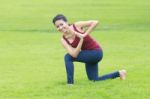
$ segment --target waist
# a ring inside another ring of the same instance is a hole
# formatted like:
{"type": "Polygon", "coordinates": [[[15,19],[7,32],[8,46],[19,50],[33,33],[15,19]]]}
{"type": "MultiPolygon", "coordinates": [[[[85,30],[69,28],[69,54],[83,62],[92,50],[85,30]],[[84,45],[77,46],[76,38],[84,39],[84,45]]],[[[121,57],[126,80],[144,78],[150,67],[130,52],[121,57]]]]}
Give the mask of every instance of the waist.
{"type": "Polygon", "coordinates": [[[98,45],[94,45],[96,46],[82,46],[82,48],[80,49],[85,50],[102,50],[102,48],[98,45]]]}
{"type": "Polygon", "coordinates": [[[80,49],[82,50],[86,50],[97,51],[103,52],[104,51],[100,48],[96,48],[92,49],[80,49]]]}

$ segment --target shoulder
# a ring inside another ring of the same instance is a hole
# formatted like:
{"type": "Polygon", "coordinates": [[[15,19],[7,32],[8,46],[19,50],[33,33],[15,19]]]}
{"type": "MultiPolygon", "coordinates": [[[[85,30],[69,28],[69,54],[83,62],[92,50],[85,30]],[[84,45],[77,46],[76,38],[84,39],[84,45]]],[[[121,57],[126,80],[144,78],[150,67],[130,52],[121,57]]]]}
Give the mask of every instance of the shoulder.
{"type": "Polygon", "coordinates": [[[80,21],[76,22],[72,24],[73,29],[79,32],[84,32],[82,25],[81,26],[80,21]]]}
{"type": "Polygon", "coordinates": [[[63,35],[60,39],[61,42],[64,42],[65,41],[65,37],[63,35]]]}
{"type": "Polygon", "coordinates": [[[64,46],[67,44],[64,38],[62,37],[60,40],[61,44],[64,46]]]}

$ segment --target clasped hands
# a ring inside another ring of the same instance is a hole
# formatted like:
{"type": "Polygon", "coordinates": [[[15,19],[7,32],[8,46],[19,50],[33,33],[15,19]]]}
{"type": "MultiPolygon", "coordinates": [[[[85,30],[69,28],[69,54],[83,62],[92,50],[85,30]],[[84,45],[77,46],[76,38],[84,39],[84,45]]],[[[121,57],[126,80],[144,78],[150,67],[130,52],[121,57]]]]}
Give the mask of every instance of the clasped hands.
{"type": "Polygon", "coordinates": [[[77,36],[81,39],[84,39],[82,38],[86,37],[87,34],[86,33],[82,34],[78,32],[74,32],[76,36],[77,36]]]}

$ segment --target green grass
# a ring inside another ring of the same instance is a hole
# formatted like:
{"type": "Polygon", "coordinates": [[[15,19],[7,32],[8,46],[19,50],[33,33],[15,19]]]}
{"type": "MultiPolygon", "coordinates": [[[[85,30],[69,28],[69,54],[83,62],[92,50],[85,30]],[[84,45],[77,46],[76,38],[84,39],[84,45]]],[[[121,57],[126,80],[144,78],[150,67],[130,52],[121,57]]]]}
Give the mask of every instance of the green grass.
{"type": "Polygon", "coordinates": [[[149,90],[150,84],[150,75],[149,71],[150,59],[150,45],[149,47],[150,39],[150,1],[148,0],[127,0],[123,1],[117,0],[94,0],[77,0],[73,1],[65,0],[58,1],[54,0],[43,0],[45,1],[37,0],[4,0],[0,2],[0,72],[0,99],[150,99],[150,94],[149,90]],[[66,76],[64,63],[63,59],[65,52],[60,43],[60,33],[57,32],[51,22],[52,18],[58,13],[62,13],[66,15],[71,23],[75,21],[84,20],[96,19],[100,21],[100,25],[91,34],[101,45],[104,51],[104,57],[102,61],[99,65],[99,73],[100,75],[124,68],[128,71],[127,79],[125,81],[121,81],[118,79],[99,82],[94,83],[87,80],[86,74],[84,68],[84,64],[79,63],[75,63],[75,84],[72,86],[66,86],[66,76]]]}

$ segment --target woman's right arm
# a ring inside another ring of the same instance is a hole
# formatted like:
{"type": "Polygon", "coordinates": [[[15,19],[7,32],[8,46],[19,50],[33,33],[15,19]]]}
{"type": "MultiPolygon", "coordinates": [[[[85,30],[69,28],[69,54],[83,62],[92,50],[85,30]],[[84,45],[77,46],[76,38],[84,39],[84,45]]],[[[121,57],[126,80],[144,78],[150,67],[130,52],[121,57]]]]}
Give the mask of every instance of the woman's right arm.
{"type": "Polygon", "coordinates": [[[81,50],[82,45],[83,41],[83,37],[82,39],[81,37],[77,47],[75,48],[74,48],[67,43],[65,39],[64,41],[64,38],[61,38],[61,42],[64,47],[67,51],[72,57],[76,58],[81,50]]]}

